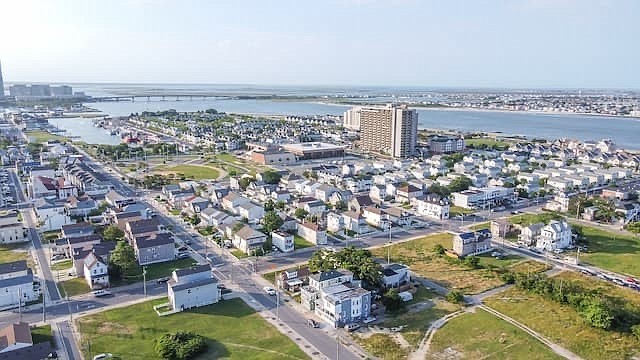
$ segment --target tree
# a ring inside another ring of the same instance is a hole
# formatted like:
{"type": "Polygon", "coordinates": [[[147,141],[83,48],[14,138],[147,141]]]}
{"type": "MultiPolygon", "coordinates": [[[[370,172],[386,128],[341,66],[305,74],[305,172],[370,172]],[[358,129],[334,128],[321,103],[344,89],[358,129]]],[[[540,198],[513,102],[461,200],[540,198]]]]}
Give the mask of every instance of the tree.
{"type": "Polygon", "coordinates": [[[156,352],[162,359],[173,360],[186,360],[191,359],[206,351],[208,346],[205,338],[191,332],[185,332],[179,331],[173,334],[167,333],[154,340],[154,348],[156,352]]]}
{"type": "Polygon", "coordinates": [[[274,201],[270,199],[266,201],[263,206],[265,212],[271,211],[274,210],[275,206],[275,203],[273,202],[274,201]]]}
{"type": "Polygon", "coordinates": [[[249,185],[251,183],[255,180],[254,179],[249,177],[242,177],[238,182],[239,186],[242,191],[245,191],[249,185]]]}
{"type": "Polygon", "coordinates": [[[444,255],[446,250],[442,244],[436,244],[433,248],[433,252],[438,255],[444,255]]]}
{"type": "Polygon", "coordinates": [[[295,217],[299,219],[300,220],[304,219],[309,213],[304,209],[302,208],[297,208],[294,213],[295,217]]]}
{"type": "Polygon", "coordinates": [[[313,253],[308,263],[309,269],[312,272],[316,272],[333,270],[337,267],[335,258],[333,252],[325,249],[321,249],[313,253]]]}
{"type": "Polygon", "coordinates": [[[121,273],[125,275],[133,273],[138,267],[133,248],[125,241],[118,241],[115,248],[110,257],[110,264],[116,266],[120,269],[121,273]]]}
{"type": "Polygon", "coordinates": [[[268,170],[263,173],[262,174],[262,178],[265,183],[270,184],[275,184],[279,183],[280,180],[282,175],[278,172],[273,170],[268,170]]]}
{"type": "Polygon", "coordinates": [[[640,222],[634,222],[627,225],[627,230],[637,235],[639,235],[640,233],[640,222]]]}
{"type": "Polygon", "coordinates": [[[280,200],[276,202],[275,207],[276,209],[280,210],[284,210],[284,209],[286,205],[284,201],[280,200]]]}
{"type": "Polygon", "coordinates": [[[446,296],[446,300],[452,303],[454,303],[458,304],[462,303],[464,299],[464,295],[460,292],[456,290],[451,290],[446,296]]]}
{"type": "Polygon", "coordinates": [[[393,313],[398,311],[402,309],[404,305],[402,299],[398,293],[396,289],[390,289],[384,294],[382,298],[382,302],[385,307],[387,312],[393,313]]]}
{"type": "Polygon", "coordinates": [[[630,329],[632,334],[639,340],[640,340],[640,324],[632,325],[630,329]]]}
{"type": "Polygon", "coordinates": [[[262,220],[263,228],[264,231],[269,234],[273,231],[279,229],[283,225],[284,221],[275,211],[271,210],[266,212],[262,220]]]}
{"type": "Polygon", "coordinates": [[[437,183],[433,183],[428,189],[430,193],[431,193],[437,194],[443,197],[446,197],[450,195],[450,191],[448,188],[437,183]]]}
{"type": "Polygon", "coordinates": [[[611,310],[607,304],[603,301],[599,299],[594,298],[592,299],[583,301],[582,308],[580,313],[591,326],[602,329],[607,330],[611,327],[614,317],[611,310]]]}
{"type": "Polygon", "coordinates": [[[452,180],[448,187],[448,189],[452,192],[458,192],[467,190],[473,183],[471,179],[465,176],[461,176],[452,180]]]}
{"type": "Polygon", "coordinates": [[[124,237],[124,232],[115,225],[110,225],[104,230],[103,235],[104,240],[109,241],[115,241],[122,240],[124,237]]]}
{"type": "Polygon", "coordinates": [[[479,266],[480,259],[476,256],[471,255],[464,258],[464,264],[474,269],[477,269],[479,266]]]}

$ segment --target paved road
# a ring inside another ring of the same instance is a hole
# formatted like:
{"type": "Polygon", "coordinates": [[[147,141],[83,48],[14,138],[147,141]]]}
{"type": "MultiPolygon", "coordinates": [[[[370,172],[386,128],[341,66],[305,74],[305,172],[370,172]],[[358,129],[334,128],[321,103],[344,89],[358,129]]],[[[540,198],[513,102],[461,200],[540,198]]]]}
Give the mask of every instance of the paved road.
{"type": "MultiPolygon", "coordinates": [[[[44,279],[46,292],[45,296],[48,298],[44,301],[59,301],[61,297],[53,277],[46,254],[42,245],[40,236],[36,229],[37,220],[33,209],[31,208],[21,210],[25,224],[28,228],[29,235],[34,247],[40,272],[40,277],[44,279]]],[[[8,172],[14,184],[17,198],[16,200],[23,202],[27,201],[22,190],[22,185],[13,169],[8,172]]]]}

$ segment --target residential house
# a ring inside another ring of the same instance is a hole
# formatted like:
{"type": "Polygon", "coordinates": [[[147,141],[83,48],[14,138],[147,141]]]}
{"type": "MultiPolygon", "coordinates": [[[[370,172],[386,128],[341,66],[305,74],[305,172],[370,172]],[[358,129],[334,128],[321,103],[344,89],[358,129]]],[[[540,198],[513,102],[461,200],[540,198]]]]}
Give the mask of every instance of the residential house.
{"type": "Polygon", "coordinates": [[[81,223],[63,225],[61,228],[61,237],[64,238],[82,237],[94,234],[95,231],[93,226],[86,222],[79,222],[81,223]]]}
{"type": "Polygon", "coordinates": [[[134,238],[133,245],[134,251],[139,264],[140,266],[157,263],[175,260],[175,243],[171,234],[167,233],[152,233],[147,235],[139,235],[134,238]]]}
{"type": "Polygon", "coordinates": [[[69,216],[82,217],[88,216],[92,212],[98,210],[98,203],[90,197],[86,195],[81,196],[70,196],[67,200],[64,206],[66,211],[69,216]]]}
{"type": "Polygon", "coordinates": [[[386,216],[387,220],[394,224],[398,226],[402,226],[409,225],[411,222],[412,217],[410,213],[404,209],[399,207],[391,207],[387,208],[384,208],[383,211],[386,216]]]}
{"type": "Polygon", "coordinates": [[[222,205],[223,209],[230,212],[234,214],[238,214],[240,205],[250,203],[250,200],[248,198],[244,197],[239,194],[235,192],[231,192],[223,198],[222,205]]]}
{"type": "Polygon", "coordinates": [[[418,215],[423,216],[434,219],[444,220],[449,218],[450,204],[449,199],[443,197],[437,194],[428,194],[422,199],[418,199],[416,202],[416,210],[418,215]]]}
{"type": "Polygon", "coordinates": [[[315,198],[323,202],[328,202],[333,193],[340,191],[340,190],[332,186],[324,184],[322,184],[316,188],[315,194],[315,198]]]}
{"type": "Polygon", "coordinates": [[[374,227],[382,229],[386,229],[389,225],[387,216],[382,209],[372,206],[370,206],[363,209],[362,214],[368,224],[374,227]]]}
{"type": "Polygon", "coordinates": [[[279,249],[280,251],[285,252],[290,252],[294,251],[294,236],[288,233],[280,231],[275,231],[271,233],[272,245],[279,249]]]}
{"type": "Polygon", "coordinates": [[[306,240],[316,245],[327,245],[327,238],[326,231],[322,227],[315,223],[309,222],[299,223],[297,227],[297,234],[306,240]]]}
{"type": "Polygon", "coordinates": [[[224,224],[231,224],[235,219],[224,212],[217,210],[211,207],[209,207],[202,210],[199,214],[203,225],[212,226],[217,228],[224,224]]]}
{"type": "Polygon", "coordinates": [[[359,194],[353,196],[349,201],[348,206],[350,210],[355,212],[360,213],[367,207],[374,205],[374,202],[368,194],[359,194]]]}
{"type": "Polygon", "coordinates": [[[0,215],[0,244],[4,244],[19,243],[29,241],[28,230],[24,226],[22,222],[18,217],[18,212],[14,210],[10,210],[0,215]]]}
{"type": "Polygon", "coordinates": [[[264,215],[264,208],[251,202],[247,202],[249,203],[244,203],[238,206],[237,210],[239,215],[250,222],[254,223],[259,221],[264,215]]]}
{"type": "Polygon", "coordinates": [[[342,213],[342,220],[344,224],[344,228],[346,232],[349,232],[357,234],[361,234],[367,231],[368,227],[366,220],[360,213],[351,211],[346,212],[342,213]]]}
{"type": "Polygon", "coordinates": [[[195,195],[188,198],[184,201],[183,208],[186,211],[191,214],[199,214],[203,210],[211,206],[211,204],[209,200],[195,195]]]}
{"type": "Polygon", "coordinates": [[[242,251],[247,254],[250,254],[258,249],[262,249],[264,244],[267,240],[267,236],[263,233],[254,229],[250,225],[245,225],[233,235],[232,244],[238,249],[242,251]]]}
{"type": "Polygon", "coordinates": [[[338,233],[344,230],[344,221],[342,215],[334,212],[330,212],[328,213],[327,214],[327,230],[333,233],[338,233]]]}
{"type": "Polygon", "coordinates": [[[39,294],[34,289],[33,283],[34,279],[32,270],[28,268],[25,260],[11,262],[0,264],[0,290],[0,308],[13,306],[17,307],[24,304],[38,299],[39,294]]]}
{"type": "Polygon", "coordinates": [[[535,223],[528,226],[522,228],[518,237],[521,242],[529,246],[535,244],[536,244],[537,240],[540,235],[542,228],[545,226],[544,223],[535,223]]]}
{"type": "Polygon", "coordinates": [[[105,262],[98,256],[91,251],[83,260],[83,271],[85,279],[91,290],[106,288],[109,287],[109,283],[108,264],[105,262]]]}
{"type": "Polygon", "coordinates": [[[537,240],[536,245],[537,249],[543,249],[548,251],[552,251],[558,249],[563,249],[569,247],[572,243],[572,234],[571,227],[567,221],[557,221],[553,220],[541,229],[541,233],[537,240]]]}
{"type": "Polygon", "coordinates": [[[149,219],[143,219],[134,221],[130,221],[126,223],[124,231],[125,237],[129,242],[131,244],[133,244],[134,239],[139,236],[145,236],[160,232],[165,230],[164,226],[155,218],[149,219]]]}
{"type": "Polygon", "coordinates": [[[279,273],[279,276],[277,280],[277,287],[278,287],[290,292],[295,292],[299,291],[304,284],[308,282],[308,278],[310,274],[308,267],[302,267],[295,269],[285,270],[279,273]]]}
{"type": "Polygon", "coordinates": [[[409,268],[405,265],[393,263],[388,265],[384,266],[383,270],[382,283],[385,288],[397,288],[404,285],[408,284],[411,280],[411,274],[409,268]]]}
{"type": "Polygon", "coordinates": [[[470,255],[476,255],[492,250],[491,243],[492,236],[489,229],[481,229],[476,231],[460,233],[455,235],[453,239],[453,251],[460,257],[464,257],[470,255]]]}
{"type": "Polygon", "coordinates": [[[120,209],[126,206],[135,202],[134,198],[129,197],[125,197],[115,190],[111,190],[105,194],[105,201],[111,206],[117,209],[120,209]]]}
{"type": "Polygon", "coordinates": [[[204,306],[216,303],[221,299],[221,292],[218,286],[218,280],[213,274],[209,265],[198,265],[191,268],[174,270],[172,274],[171,278],[167,284],[169,302],[173,310],[178,311],[204,306]]]}
{"type": "Polygon", "coordinates": [[[37,216],[41,231],[47,231],[60,230],[63,225],[76,223],[66,214],[64,204],[63,202],[43,198],[39,198],[34,201],[34,210],[37,216]]]}
{"type": "Polygon", "coordinates": [[[52,352],[52,345],[50,341],[46,341],[38,343],[34,343],[29,324],[25,322],[20,322],[16,323],[11,323],[0,329],[0,360],[37,360],[49,358],[49,356],[52,352]]]}
{"type": "Polygon", "coordinates": [[[56,240],[50,249],[52,254],[59,254],[63,255],[67,258],[71,258],[74,252],[73,249],[76,248],[89,248],[102,242],[102,237],[98,234],[91,234],[89,235],[72,237],[68,238],[61,238],[56,240]]]}

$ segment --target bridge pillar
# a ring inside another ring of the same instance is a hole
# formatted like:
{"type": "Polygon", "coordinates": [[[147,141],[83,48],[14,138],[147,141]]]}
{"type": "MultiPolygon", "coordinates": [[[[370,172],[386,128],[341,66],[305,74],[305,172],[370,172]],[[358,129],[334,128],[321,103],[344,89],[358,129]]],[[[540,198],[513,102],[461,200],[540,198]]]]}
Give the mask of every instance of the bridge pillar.
{"type": "Polygon", "coordinates": [[[149,102],[151,97],[149,96],[147,96],[147,102],[149,102]]]}
{"type": "Polygon", "coordinates": [[[178,96],[176,96],[176,101],[180,101],[180,97],[178,96]]]}
{"type": "Polygon", "coordinates": [[[165,101],[165,96],[163,96],[161,97],[162,101],[165,101]]]}

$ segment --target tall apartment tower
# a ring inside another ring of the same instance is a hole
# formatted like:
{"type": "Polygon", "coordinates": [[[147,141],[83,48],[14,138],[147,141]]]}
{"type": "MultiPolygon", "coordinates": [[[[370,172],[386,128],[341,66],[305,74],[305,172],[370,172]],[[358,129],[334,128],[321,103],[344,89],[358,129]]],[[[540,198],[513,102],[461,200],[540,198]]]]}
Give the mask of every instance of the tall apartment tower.
{"type": "Polygon", "coordinates": [[[343,117],[343,127],[352,130],[360,130],[361,118],[361,107],[356,106],[351,109],[344,112],[343,117]]]}
{"type": "Polygon", "coordinates": [[[0,63],[0,98],[3,98],[4,96],[4,84],[2,75],[2,71],[1,62],[0,63]]]}
{"type": "Polygon", "coordinates": [[[386,153],[396,158],[405,158],[415,155],[417,139],[417,135],[418,115],[416,110],[411,110],[405,105],[400,105],[390,104],[385,106],[367,107],[360,108],[360,127],[361,149],[366,151],[381,152],[386,153]]]}

